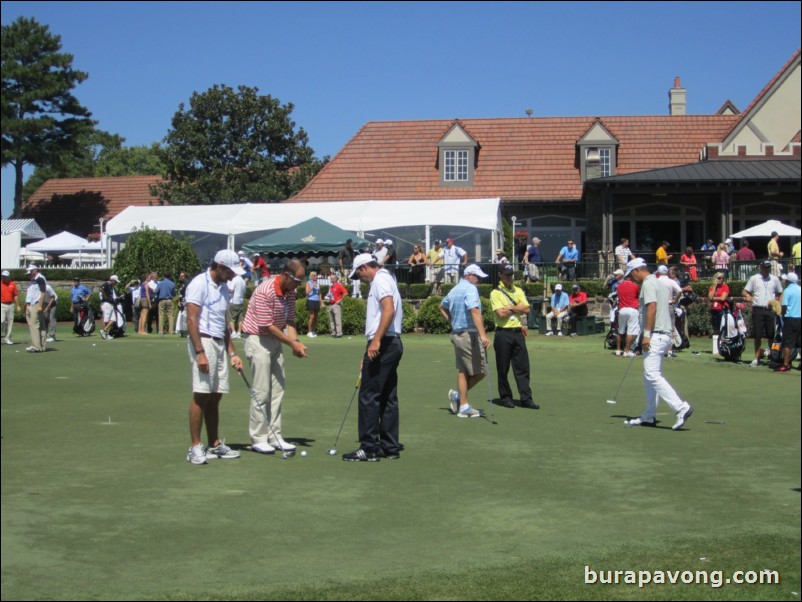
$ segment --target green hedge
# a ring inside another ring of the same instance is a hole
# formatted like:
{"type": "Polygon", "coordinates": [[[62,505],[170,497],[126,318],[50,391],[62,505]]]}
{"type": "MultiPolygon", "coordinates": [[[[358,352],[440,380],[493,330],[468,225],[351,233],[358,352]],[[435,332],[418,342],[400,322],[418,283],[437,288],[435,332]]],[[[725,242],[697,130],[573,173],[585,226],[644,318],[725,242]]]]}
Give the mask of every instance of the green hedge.
{"type": "MultiPolygon", "coordinates": [[[[451,332],[450,325],[440,312],[439,307],[443,297],[436,296],[432,296],[421,304],[417,315],[418,321],[418,325],[424,329],[426,333],[435,334],[447,334],[451,332]]],[[[480,298],[482,309],[483,323],[486,331],[490,332],[495,330],[495,326],[490,301],[484,298],[480,298]]]]}

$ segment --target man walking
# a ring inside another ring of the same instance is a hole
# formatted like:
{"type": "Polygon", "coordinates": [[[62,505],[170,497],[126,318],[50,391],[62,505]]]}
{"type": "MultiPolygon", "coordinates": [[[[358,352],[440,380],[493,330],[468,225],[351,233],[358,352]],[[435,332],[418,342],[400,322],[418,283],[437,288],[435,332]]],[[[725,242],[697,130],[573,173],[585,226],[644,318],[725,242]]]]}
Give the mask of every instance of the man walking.
{"type": "Polygon", "coordinates": [[[444,276],[444,260],[442,254],[442,240],[434,240],[434,247],[428,251],[427,256],[430,272],[429,280],[432,285],[432,294],[440,295],[441,291],[441,286],[444,276]]]}
{"type": "Polygon", "coordinates": [[[229,392],[229,374],[226,352],[229,357],[231,367],[238,371],[242,370],[242,363],[232,344],[226,322],[229,294],[226,283],[236,274],[242,275],[239,258],[234,251],[224,250],[218,252],[207,270],[193,279],[187,288],[186,297],[188,340],[188,352],[192,367],[193,394],[189,411],[189,421],[191,444],[186,460],[196,465],[206,464],[209,459],[236,459],[241,455],[229,447],[219,437],[219,405],[223,394],[229,392]],[[201,431],[205,421],[209,448],[201,443],[201,431]]]}
{"type": "Polygon", "coordinates": [[[355,462],[376,462],[381,458],[396,459],[400,458],[399,427],[398,387],[397,369],[403,354],[401,338],[403,313],[401,300],[395,279],[368,253],[355,257],[350,279],[358,278],[370,287],[367,303],[365,334],[368,342],[361,369],[361,384],[359,392],[359,434],[360,446],[357,450],[343,455],[343,460],[355,462]]]}
{"type": "Polygon", "coordinates": [[[2,318],[0,322],[2,329],[3,342],[7,345],[13,345],[11,337],[13,326],[15,311],[21,311],[19,300],[19,292],[15,282],[11,280],[9,271],[3,269],[2,274],[2,318]]]}
{"type": "Polygon", "coordinates": [[[119,282],[119,277],[116,275],[111,275],[109,279],[101,286],[101,305],[102,317],[104,325],[100,332],[101,337],[105,340],[109,340],[113,338],[109,333],[113,325],[117,321],[116,307],[118,296],[115,287],[119,282]]]}
{"type": "Polygon", "coordinates": [[[484,369],[484,359],[487,349],[490,345],[483,323],[481,304],[477,286],[482,278],[489,277],[475,263],[465,268],[463,279],[448,294],[442,301],[439,307],[441,314],[449,321],[452,330],[450,339],[455,349],[457,372],[457,390],[449,390],[448,397],[452,412],[461,418],[477,418],[482,416],[481,412],[471,407],[468,401],[468,392],[486,376],[484,369]]]}
{"type": "Polygon", "coordinates": [[[656,276],[650,273],[645,261],[640,257],[628,262],[625,277],[631,277],[633,281],[641,287],[639,299],[642,325],[642,347],[644,355],[644,381],[646,408],[640,417],[626,420],[625,424],[629,426],[656,426],[656,420],[658,399],[662,398],[670,407],[677,417],[672,429],[678,431],[686,422],[693,412],[693,407],[681,399],[671,385],[662,375],[662,364],[664,356],[671,349],[672,341],[673,317],[671,313],[670,300],[671,293],[667,287],[658,282],[656,276]]]}
{"type": "MultiPolygon", "coordinates": [[[[353,248],[353,239],[348,239],[343,248],[339,249],[338,258],[339,272],[344,282],[347,278],[347,276],[351,269],[355,255],[356,254],[353,248]]],[[[360,283],[358,280],[352,281],[352,294],[353,298],[361,298],[360,283]]]]}
{"type": "Polygon", "coordinates": [[[499,395],[499,405],[508,408],[514,408],[512,393],[508,378],[509,369],[511,365],[520,397],[522,408],[539,409],[540,406],[533,401],[530,385],[530,366],[523,321],[530,311],[530,306],[522,289],[513,283],[514,270],[512,265],[505,265],[500,272],[500,285],[491,292],[490,300],[496,328],[494,341],[499,395]]]}
{"type": "Polygon", "coordinates": [[[252,450],[264,454],[272,454],[277,450],[294,451],[296,446],[287,442],[282,438],[281,413],[285,382],[284,359],[282,345],[287,345],[298,359],[307,357],[307,348],[299,341],[295,326],[296,316],[296,293],[299,283],[303,282],[305,271],[303,264],[297,258],[288,261],[282,272],[259,285],[251,297],[241,331],[246,335],[245,352],[251,368],[254,397],[251,401],[249,425],[249,433],[252,443],[252,450]]]}

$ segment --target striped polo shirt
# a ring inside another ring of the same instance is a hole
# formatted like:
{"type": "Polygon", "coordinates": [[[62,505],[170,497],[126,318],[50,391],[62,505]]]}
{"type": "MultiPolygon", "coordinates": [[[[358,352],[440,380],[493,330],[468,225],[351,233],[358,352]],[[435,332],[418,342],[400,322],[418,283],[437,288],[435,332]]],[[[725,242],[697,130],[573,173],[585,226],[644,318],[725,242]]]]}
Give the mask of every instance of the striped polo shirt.
{"type": "Polygon", "coordinates": [[[268,334],[268,326],[273,325],[283,331],[287,325],[295,325],[296,317],[296,289],[283,293],[280,287],[280,276],[274,276],[258,286],[251,297],[243,324],[243,332],[252,335],[268,334]]]}

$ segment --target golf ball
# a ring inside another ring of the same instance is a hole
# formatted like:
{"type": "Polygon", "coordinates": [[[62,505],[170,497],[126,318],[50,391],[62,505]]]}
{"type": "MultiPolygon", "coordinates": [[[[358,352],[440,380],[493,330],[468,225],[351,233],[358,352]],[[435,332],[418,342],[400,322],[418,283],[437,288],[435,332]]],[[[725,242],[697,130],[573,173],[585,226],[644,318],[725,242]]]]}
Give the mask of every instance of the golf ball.
{"type": "Polygon", "coordinates": [[[328,454],[332,456],[337,454],[335,449],[330,449],[328,453],[328,454]]]}
{"type": "Polygon", "coordinates": [[[306,457],[307,456],[307,452],[305,451],[301,451],[300,455],[303,457],[306,457]]]}

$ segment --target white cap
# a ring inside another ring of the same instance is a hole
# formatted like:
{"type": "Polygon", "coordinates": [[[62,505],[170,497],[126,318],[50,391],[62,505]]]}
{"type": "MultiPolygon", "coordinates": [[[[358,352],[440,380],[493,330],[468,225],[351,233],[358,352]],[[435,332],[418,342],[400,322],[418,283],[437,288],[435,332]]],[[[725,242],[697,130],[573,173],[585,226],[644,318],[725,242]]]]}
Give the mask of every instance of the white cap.
{"type": "Polygon", "coordinates": [[[1,274],[3,277],[10,277],[10,272],[7,270],[3,270],[1,274]]]}
{"type": "Polygon", "coordinates": [[[111,281],[119,282],[119,277],[117,275],[113,275],[109,277],[111,281]]]}
{"type": "Polygon", "coordinates": [[[475,275],[481,278],[486,278],[489,276],[483,272],[479,266],[475,264],[470,264],[472,265],[467,266],[464,271],[464,275],[475,275]]]}
{"type": "Polygon", "coordinates": [[[668,268],[665,264],[661,265],[657,268],[657,273],[663,275],[667,275],[668,273],[668,268]]]}
{"type": "Polygon", "coordinates": [[[725,243],[732,243],[732,239],[731,238],[727,238],[725,241],[725,243]]]}
{"type": "Polygon", "coordinates": [[[385,241],[383,239],[379,238],[375,240],[376,244],[385,244],[385,241]]]}
{"type": "Polygon", "coordinates": [[[31,264],[26,268],[26,272],[29,273],[33,271],[34,270],[38,270],[39,268],[35,264],[31,264]]]}
{"type": "Polygon", "coordinates": [[[562,284],[557,284],[554,288],[555,291],[559,291],[563,290],[563,288],[562,284]]]}
{"type": "Polygon", "coordinates": [[[646,261],[642,258],[636,258],[631,260],[627,263],[626,268],[625,277],[628,276],[634,270],[647,267],[646,261]]]}
{"type": "Polygon", "coordinates": [[[239,255],[233,251],[229,250],[221,250],[214,256],[214,262],[218,264],[230,268],[236,275],[241,275],[245,274],[245,270],[241,267],[240,262],[239,255]]]}
{"type": "Polygon", "coordinates": [[[386,239],[384,242],[385,245],[387,246],[391,246],[394,244],[392,240],[390,239],[386,239]]]}
{"type": "Polygon", "coordinates": [[[353,280],[357,279],[355,272],[359,268],[371,262],[377,262],[376,258],[370,253],[362,253],[355,257],[351,273],[349,275],[349,279],[353,280]]]}
{"type": "Polygon", "coordinates": [[[244,254],[245,253],[241,250],[239,251],[238,252],[238,256],[243,256],[244,254]]]}
{"type": "Polygon", "coordinates": [[[612,273],[615,275],[622,275],[623,277],[624,273],[623,270],[619,269],[617,269],[612,273]]]}
{"type": "Polygon", "coordinates": [[[789,272],[791,273],[784,274],[782,275],[782,279],[793,283],[797,283],[798,281],[798,276],[793,272],[789,272]]]}

